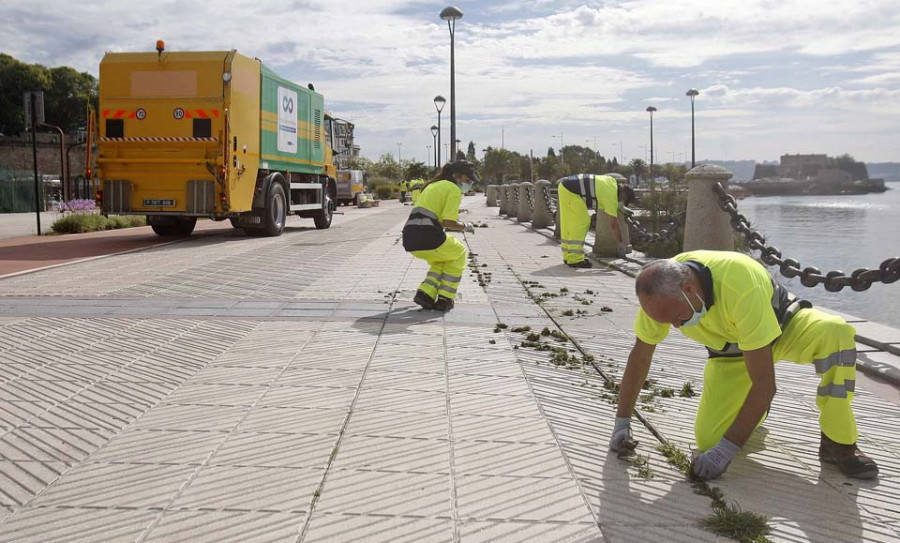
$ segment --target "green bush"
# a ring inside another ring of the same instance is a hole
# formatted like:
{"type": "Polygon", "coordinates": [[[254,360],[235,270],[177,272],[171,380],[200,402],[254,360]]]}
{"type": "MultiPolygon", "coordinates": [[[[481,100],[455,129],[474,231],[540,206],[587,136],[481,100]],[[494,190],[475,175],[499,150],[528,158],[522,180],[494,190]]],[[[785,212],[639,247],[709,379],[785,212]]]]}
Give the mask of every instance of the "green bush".
{"type": "Polygon", "coordinates": [[[101,215],[93,213],[74,213],[65,215],[54,222],[51,228],[55,233],[62,234],[70,234],[144,226],[146,225],[146,219],[142,216],[115,216],[105,217],[101,215]]]}
{"type": "Polygon", "coordinates": [[[384,182],[376,183],[374,187],[374,192],[377,198],[381,200],[384,200],[392,198],[395,190],[398,190],[398,185],[389,181],[384,182]]]}

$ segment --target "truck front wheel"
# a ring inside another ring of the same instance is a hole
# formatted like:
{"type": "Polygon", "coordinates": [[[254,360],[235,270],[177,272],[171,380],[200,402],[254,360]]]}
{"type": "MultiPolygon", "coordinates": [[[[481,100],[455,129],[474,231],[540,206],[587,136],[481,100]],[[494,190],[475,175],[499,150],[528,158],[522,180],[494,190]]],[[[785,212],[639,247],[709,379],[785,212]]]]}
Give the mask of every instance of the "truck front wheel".
{"type": "Polygon", "coordinates": [[[286,199],[284,189],[280,183],[273,183],[270,189],[264,213],[264,221],[263,232],[265,236],[273,237],[281,235],[284,230],[286,218],[286,199]]]}

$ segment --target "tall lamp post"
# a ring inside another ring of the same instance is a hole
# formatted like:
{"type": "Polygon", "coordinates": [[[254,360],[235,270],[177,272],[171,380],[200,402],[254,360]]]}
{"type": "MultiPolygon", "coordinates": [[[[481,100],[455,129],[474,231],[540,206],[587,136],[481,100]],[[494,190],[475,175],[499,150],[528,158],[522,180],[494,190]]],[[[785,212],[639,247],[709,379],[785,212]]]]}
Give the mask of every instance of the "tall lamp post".
{"type": "Polygon", "coordinates": [[[436,125],[431,125],[431,132],[433,136],[434,149],[435,151],[433,156],[435,169],[439,168],[439,144],[437,141],[437,137],[439,133],[439,127],[436,125]]]}
{"type": "Polygon", "coordinates": [[[431,161],[432,161],[434,157],[432,151],[431,153],[432,145],[426,145],[428,160],[431,161]]]}
{"type": "Polygon", "coordinates": [[[692,152],[692,156],[691,167],[694,168],[695,166],[695,142],[694,119],[694,105],[695,97],[699,95],[699,91],[695,89],[691,89],[686,92],[686,96],[690,97],[691,105],[691,134],[692,152]]]}
{"type": "Polygon", "coordinates": [[[455,100],[455,53],[454,49],[455,25],[456,20],[462,18],[463,14],[457,7],[449,6],[440,11],[440,19],[447,21],[451,39],[451,60],[450,65],[451,87],[450,105],[451,139],[451,160],[455,160],[456,153],[455,100]]]}
{"type": "Polygon", "coordinates": [[[653,186],[654,174],[653,170],[654,162],[653,130],[653,113],[658,110],[653,106],[647,106],[646,111],[650,113],[650,171],[651,187],[653,186]]]}
{"type": "MultiPolygon", "coordinates": [[[[438,113],[437,136],[437,140],[436,144],[437,148],[436,163],[436,168],[441,168],[441,156],[440,152],[441,136],[441,113],[447,100],[441,95],[437,95],[434,99],[435,106],[438,113]]],[[[432,130],[434,131],[435,127],[433,125],[432,130]]]]}
{"type": "Polygon", "coordinates": [[[555,138],[559,137],[560,141],[560,162],[562,169],[562,174],[564,177],[566,172],[565,168],[564,151],[564,137],[562,131],[559,136],[553,135],[550,137],[555,138]]]}

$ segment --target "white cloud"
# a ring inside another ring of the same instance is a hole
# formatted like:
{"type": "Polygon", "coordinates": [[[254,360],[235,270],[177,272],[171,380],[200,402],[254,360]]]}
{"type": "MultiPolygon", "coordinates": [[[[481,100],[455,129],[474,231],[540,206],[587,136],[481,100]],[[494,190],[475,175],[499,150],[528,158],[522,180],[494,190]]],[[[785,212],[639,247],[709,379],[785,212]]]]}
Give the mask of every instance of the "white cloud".
{"type": "MultiPolygon", "coordinates": [[[[728,0],[618,1],[521,0],[459,3],[466,16],[456,24],[458,134],[481,148],[499,144],[502,129],[509,149],[542,149],[560,143],[549,136],[563,132],[567,143],[598,140],[599,151],[611,154],[611,139],[636,155],[648,138],[646,105],[656,104],[655,125],[661,146],[674,150],[689,148],[689,102],[683,92],[690,87],[701,89],[697,104],[698,133],[728,141],[730,158],[774,158],[799,138],[822,143],[821,152],[851,152],[864,159],[894,160],[900,115],[895,106],[900,95],[900,13],[894,0],[781,0],[728,0]],[[853,131],[840,149],[841,135],[805,128],[825,125],[853,131]],[[854,149],[866,128],[872,129],[865,148],[854,149]]],[[[155,0],[113,2],[84,0],[74,10],[61,0],[42,0],[14,5],[6,0],[0,38],[7,53],[26,62],[72,66],[95,74],[104,51],[152,50],[156,38],[166,39],[169,51],[234,49],[259,58],[282,75],[302,83],[313,81],[339,115],[356,121],[364,153],[373,157],[396,150],[396,142],[403,142],[404,156],[425,157],[436,115],[431,100],[437,93],[449,98],[449,34],[437,16],[440,6],[424,0],[265,0],[253,3],[231,0],[209,4],[155,0]]],[[[442,117],[447,126],[449,104],[442,117]]]]}

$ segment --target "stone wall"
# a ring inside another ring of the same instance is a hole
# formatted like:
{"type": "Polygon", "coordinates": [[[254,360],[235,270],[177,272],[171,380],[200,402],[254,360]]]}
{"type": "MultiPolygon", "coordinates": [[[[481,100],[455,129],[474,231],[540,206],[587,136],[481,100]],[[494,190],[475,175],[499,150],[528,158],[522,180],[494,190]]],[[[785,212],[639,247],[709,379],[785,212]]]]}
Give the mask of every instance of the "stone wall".
{"type": "MultiPolygon", "coordinates": [[[[27,136],[21,137],[0,137],[0,179],[4,170],[33,172],[33,155],[31,139],[27,136]]],[[[58,180],[61,172],[59,136],[55,134],[49,134],[39,133],[37,142],[38,168],[40,174],[52,176],[58,180]]],[[[85,166],[85,147],[83,143],[73,146],[76,142],[75,136],[66,136],[64,151],[68,151],[70,174],[71,179],[84,174],[85,166]]]]}

